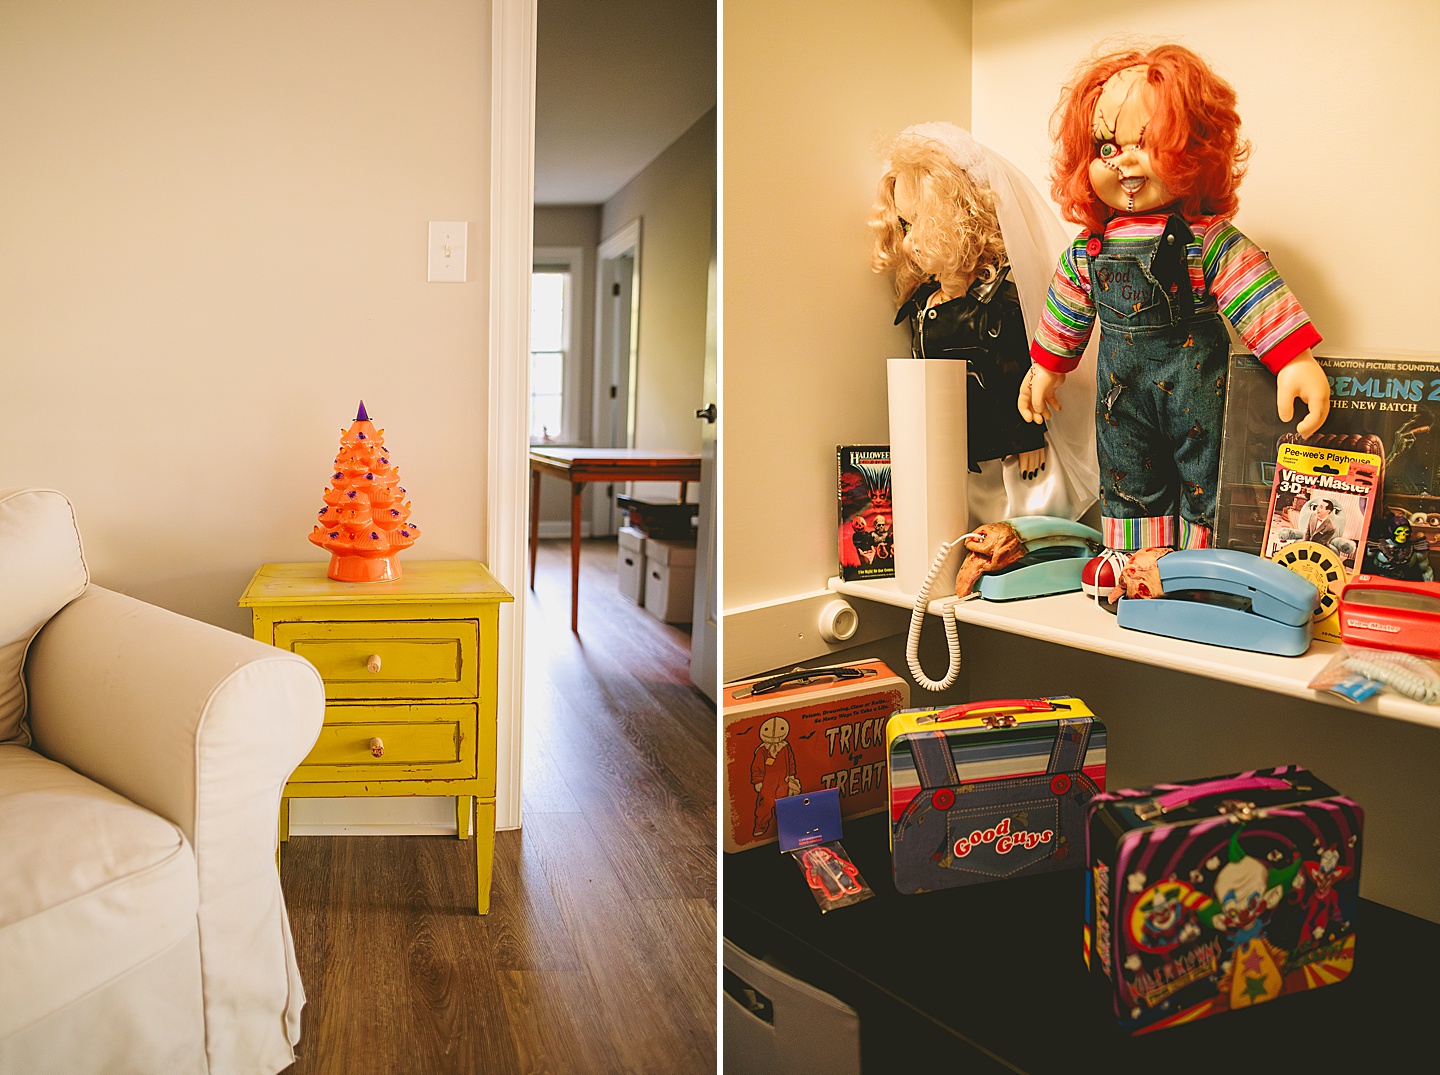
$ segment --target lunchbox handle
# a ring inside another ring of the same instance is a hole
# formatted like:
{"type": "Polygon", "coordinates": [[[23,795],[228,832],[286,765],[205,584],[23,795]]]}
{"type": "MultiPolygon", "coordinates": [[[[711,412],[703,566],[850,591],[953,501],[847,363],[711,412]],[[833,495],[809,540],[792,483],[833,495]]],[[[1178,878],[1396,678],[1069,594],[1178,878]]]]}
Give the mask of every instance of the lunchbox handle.
{"type": "Polygon", "coordinates": [[[735,692],[735,697],[770,693],[788,685],[803,685],[831,678],[836,681],[862,679],[875,673],[874,669],[848,666],[834,666],[817,668],[798,668],[786,673],[765,679],[755,683],[747,690],[743,688],[735,692]]]}
{"type": "Polygon", "coordinates": [[[1289,789],[1292,785],[1289,781],[1275,777],[1248,775],[1207,781],[1170,791],[1147,802],[1143,814],[1137,805],[1137,812],[1142,814],[1143,820],[1187,804],[1201,798],[1244,791],[1289,789]]]}
{"type": "Polygon", "coordinates": [[[935,716],[935,723],[947,722],[982,713],[1033,712],[1052,712],[1057,708],[1049,699],[1006,699],[1002,700],[975,702],[947,708],[935,716]]]}

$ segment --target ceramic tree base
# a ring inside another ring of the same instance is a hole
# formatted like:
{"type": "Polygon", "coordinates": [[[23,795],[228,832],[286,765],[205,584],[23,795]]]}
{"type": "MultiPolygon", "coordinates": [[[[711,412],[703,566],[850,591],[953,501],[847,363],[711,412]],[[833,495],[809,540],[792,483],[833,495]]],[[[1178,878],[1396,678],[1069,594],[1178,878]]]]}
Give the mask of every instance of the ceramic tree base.
{"type": "Polygon", "coordinates": [[[402,570],[397,556],[369,557],[354,555],[343,556],[336,554],[332,556],[327,574],[330,579],[345,582],[382,582],[395,581],[401,578],[402,570]]]}

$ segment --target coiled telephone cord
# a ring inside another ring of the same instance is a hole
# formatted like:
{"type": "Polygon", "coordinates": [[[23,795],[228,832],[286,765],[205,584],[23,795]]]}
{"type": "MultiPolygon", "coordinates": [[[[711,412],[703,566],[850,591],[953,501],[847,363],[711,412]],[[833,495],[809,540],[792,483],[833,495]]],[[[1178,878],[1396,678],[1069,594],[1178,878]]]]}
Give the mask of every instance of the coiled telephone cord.
{"type": "Polygon", "coordinates": [[[1440,674],[1424,659],[1406,653],[1368,651],[1362,654],[1352,654],[1346,658],[1345,665],[1350,671],[1381,683],[1400,694],[1426,704],[1440,704],[1440,674]]]}
{"type": "Polygon", "coordinates": [[[930,599],[930,592],[952,549],[970,539],[981,536],[978,532],[971,532],[941,546],[921,587],[912,610],[906,642],[906,658],[909,669],[919,686],[930,691],[943,691],[953,685],[958,678],[962,658],[954,607],[959,599],[950,601],[942,606],[941,617],[944,627],[949,655],[949,666],[945,677],[939,681],[930,680],[925,674],[919,659],[920,636],[930,599]]]}

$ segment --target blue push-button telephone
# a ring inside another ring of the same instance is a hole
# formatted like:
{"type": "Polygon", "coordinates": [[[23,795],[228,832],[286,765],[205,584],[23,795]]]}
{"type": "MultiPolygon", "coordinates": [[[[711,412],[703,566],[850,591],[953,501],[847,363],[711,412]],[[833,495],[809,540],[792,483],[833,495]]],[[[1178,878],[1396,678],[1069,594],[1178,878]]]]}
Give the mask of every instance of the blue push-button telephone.
{"type": "Polygon", "coordinates": [[[1313,616],[1321,596],[1316,586],[1298,574],[1259,556],[1228,549],[1178,550],[1161,557],[1157,564],[1164,596],[1140,599],[1120,598],[1117,609],[1119,626],[1138,631],[1227,647],[1295,657],[1307,651],[1312,637],[1313,616]]]}
{"type": "MultiPolygon", "coordinates": [[[[991,601],[1005,601],[1067,593],[1081,590],[1081,575],[1085,564],[1100,547],[1102,536],[1097,530],[1073,520],[1049,516],[1020,516],[994,525],[1008,527],[1024,548],[1024,556],[1009,566],[983,575],[970,595],[991,601]]],[[[920,632],[934,585],[953,548],[966,549],[965,542],[980,535],[976,530],[941,546],[913,606],[906,647],[907,664],[919,687],[934,691],[946,690],[957,680],[962,659],[953,604],[961,597],[943,604],[941,612],[949,654],[949,665],[945,678],[933,682],[924,673],[919,661],[920,632]]]]}

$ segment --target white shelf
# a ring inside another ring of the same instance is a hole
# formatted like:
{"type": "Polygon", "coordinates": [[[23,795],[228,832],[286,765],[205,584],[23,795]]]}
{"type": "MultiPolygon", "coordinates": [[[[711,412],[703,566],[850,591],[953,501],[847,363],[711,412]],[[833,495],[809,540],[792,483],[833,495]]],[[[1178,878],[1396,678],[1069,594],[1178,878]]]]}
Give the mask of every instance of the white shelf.
{"type": "MultiPolygon", "coordinates": [[[[1316,641],[1303,656],[1288,658],[1177,640],[1121,628],[1114,617],[1080,592],[1049,597],[993,603],[977,599],[958,601],[952,597],[930,602],[929,612],[938,616],[945,603],[954,603],[956,620],[1049,642],[1278,693],[1440,728],[1440,706],[1430,706],[1387,692],[1357,705],[1328,692],[1316,692],[1307,686],[1337,651],[1337,645],[1316,641]]],[[[902,592],[895,578],[853,583],[831,577],[827,588],[842,595],[910,609],[915,595],[902,592]]]]}

